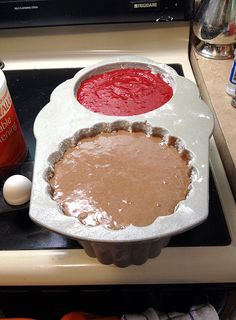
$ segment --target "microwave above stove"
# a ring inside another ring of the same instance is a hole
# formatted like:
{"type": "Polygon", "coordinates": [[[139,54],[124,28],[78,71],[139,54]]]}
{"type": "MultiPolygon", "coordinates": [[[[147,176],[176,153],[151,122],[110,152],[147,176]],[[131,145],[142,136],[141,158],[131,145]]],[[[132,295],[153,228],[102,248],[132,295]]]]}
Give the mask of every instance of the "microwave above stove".
{"type": "Polygon", "coordinates": [[[13,28],[26,27],[51,26],[88,24],[115,23],[144,22],[165,22],[190,20],[192,16],[194,0],[20,0],[0,0],[0,9],[1,15],[0,24],[0,28],[13,28]]]}

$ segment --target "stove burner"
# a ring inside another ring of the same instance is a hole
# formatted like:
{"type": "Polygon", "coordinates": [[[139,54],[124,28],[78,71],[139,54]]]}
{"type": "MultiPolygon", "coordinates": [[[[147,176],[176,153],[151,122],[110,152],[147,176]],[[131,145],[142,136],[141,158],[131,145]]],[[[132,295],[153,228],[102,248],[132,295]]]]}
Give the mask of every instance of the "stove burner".
{"type": "MultiPolygon", "coordinates": [[[[28,158],[21,166],[15,169],[12,173],[19,173],[31,178],[32,174],[35,149],[35,139],[33,133],[33,126],[34,120],[39,111],[49,102],[49,98],[51,93],[56,86],[68,79],[73,77],[79,69],[71,68],[73,69],[53,69],[5,71],[9,89],[29,148],[28,158]]],[[[28,205],[16,207],[9,206],[4,201],[0,192],[0,250],[57,249],[75,248],[76,249],[81,248],[77,242],[63,237],[38,226],[28,217],[28,205]]],[[[198,246],[222,246],[229,245],[231,241],[225,220],[223,211],[212,174],[210,169],[209,192],[209,215],[206,221],[198,226],[171,239],[169,246],[173,247],[198,246]]],[[[176,64],[171,65],[180,75],[183,75],[182,65],[176,64]]]]}

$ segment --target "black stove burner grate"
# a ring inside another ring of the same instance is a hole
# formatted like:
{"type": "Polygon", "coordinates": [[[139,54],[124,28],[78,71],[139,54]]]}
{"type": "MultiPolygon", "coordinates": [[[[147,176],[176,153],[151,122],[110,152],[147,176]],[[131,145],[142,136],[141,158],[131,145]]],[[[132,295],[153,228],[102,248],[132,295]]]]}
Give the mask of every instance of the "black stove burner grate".
{"type": "MultiPolygon", "coordinates": [[[[68,69],[51,69],[23,70],[5,71],[9,89],[29,148],[28,158],[23,165],[16,169],[16,172],[23,174],[31,178],[32,176],[35,147],[35,139],[33,133],[33,123],[39,111],[49,102],[49,98],[51,93],[55,87],[67,79],[72,78],[79,69],[73,68],[68,69]]],[[[64,237],[39,226],[34,223],[28,216],[28,205],[14,207],[7,205],[4,201],[1,192],[0,197],[0,250],[55,249],[65,248],[76,249],[81,248],[77,242],[64,237]]],[[[198,226],[171,239],[169,246],[175,247],[194,246],[225,246],[230,244],[231,240],[225,220],[223,211],[211,171],[210,170],[209,191],[210,195],[209,204],[209,215],[206,221],[198,226]]],[[[180,75],[184,75],[181,65],[177,64],[171,65],[180,75]]]]}

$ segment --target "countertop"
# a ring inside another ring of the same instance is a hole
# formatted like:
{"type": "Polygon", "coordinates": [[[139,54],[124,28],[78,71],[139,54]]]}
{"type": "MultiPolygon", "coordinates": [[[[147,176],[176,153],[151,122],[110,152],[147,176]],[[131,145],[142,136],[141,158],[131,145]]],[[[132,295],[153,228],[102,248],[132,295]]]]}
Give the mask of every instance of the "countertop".
{"type": "Polygon", "coordinates": [[[215,125],[213,135],[225,169],[234,197],[236,197],[236,119],[236,109],[231,106],[232,97],[226,93],[225,89],[228,82],[233,62],[233,59],[219,60],[205,58],[199,55],[192,46],[191,53],[191,61],[195,78],[203,99],[210,107],[215,117],[215,125]]]}

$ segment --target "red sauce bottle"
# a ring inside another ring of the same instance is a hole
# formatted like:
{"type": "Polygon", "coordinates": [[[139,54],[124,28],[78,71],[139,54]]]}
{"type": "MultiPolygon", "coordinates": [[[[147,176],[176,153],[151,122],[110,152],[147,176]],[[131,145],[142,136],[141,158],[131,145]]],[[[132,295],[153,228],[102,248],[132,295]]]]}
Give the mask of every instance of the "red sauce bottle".
{"type": "Polygon", "coordinates": [[[0,172],[0,176],[3,176],[4,172],[10,168],[14,167],[24,161],[27,154],[27,148],[26,144],[21,128],[7,85],[6,79],[4,74],[2,70],[0,70],[0,172]]]}

